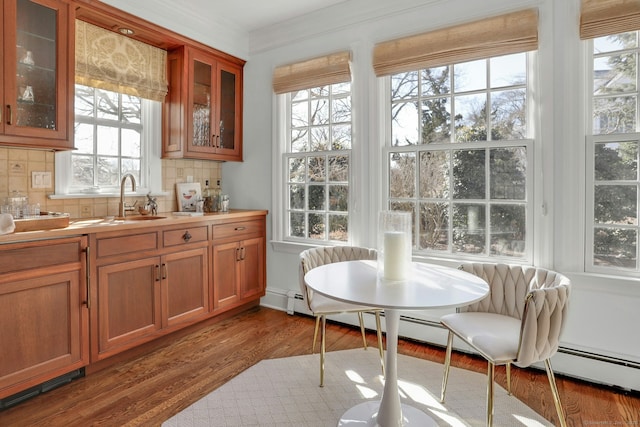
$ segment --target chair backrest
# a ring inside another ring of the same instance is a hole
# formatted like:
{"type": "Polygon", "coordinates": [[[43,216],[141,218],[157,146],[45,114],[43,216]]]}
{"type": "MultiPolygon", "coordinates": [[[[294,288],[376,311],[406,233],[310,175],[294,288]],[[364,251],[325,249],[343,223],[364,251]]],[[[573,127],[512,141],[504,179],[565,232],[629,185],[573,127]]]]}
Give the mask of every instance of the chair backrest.
{"type": "Polygon", "coordinates": [[[310,304],[313,297],[313,291],[306,286],[304,280],[304,275],[312,269],[322,265],[343,261],[362,260],[377,260],[377,251],[373,249],[351,246],[327,246],[308,249],[304,251],[300,254],[299,274],[299,284],[304,298],[310,310],[310,304]]]}
{"type": "Polygon", "coordinates": [[[520,341],[516,365],[523,367],[550,357],[557,351],[568,309],[568,301],[572,282],[565,276],[552,270],[527,266],[487,263],[465,263],[459,268],[483,278],[489,284],[490,292],[486,298],[460,310],[464,311],[487,312],[510,316],[521,320],[520,341]]]}

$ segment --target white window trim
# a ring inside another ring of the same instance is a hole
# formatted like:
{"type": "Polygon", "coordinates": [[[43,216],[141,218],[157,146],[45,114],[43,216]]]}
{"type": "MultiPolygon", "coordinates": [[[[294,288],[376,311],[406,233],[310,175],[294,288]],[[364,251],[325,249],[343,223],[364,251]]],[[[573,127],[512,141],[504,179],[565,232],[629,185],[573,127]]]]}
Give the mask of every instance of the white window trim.
{"type": "MultiPolygon", "coordinates": [[[[162,140],[162,103],[142,99],[141,109],[143,117],[146,117],[142,134],[143,156],[145,160],[145,170],[140,172],[144,174],[142,178],[144,185],[138,183],[136,192],[127,192],[127,196],[143,196],[149,193],[153,195],[166,195],[162,190],[162,177],[161,144],[157,142],[162,140]]],[[[114,191],[95,193],[73,193],[68,191],[72,178],[71,151],[61,151],[55,153],[55,194],[49,196],[50,199],[85,198],[116,197],[119,193],[114,191]]]]}

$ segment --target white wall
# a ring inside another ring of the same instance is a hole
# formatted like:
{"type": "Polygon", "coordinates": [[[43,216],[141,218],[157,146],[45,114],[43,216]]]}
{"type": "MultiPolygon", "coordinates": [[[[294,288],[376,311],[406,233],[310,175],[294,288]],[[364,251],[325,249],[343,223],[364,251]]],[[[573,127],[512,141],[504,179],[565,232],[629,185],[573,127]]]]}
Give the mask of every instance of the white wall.
{"type": "MultiPolygon", "coordinates": [[[[368,146],[356,155],[363,160],[361,167],[375,171],[381,138],[376,120],[379,107],[376,80],[371,69],[371,51],[375,43],[475,19],[537,6],[540,15],[539,80],[536,85],[536,94],[540,99],[541,126],[537,131],[542,149],[536,152],[536,160],[544,165],[541,176],[536,177],[536,201],[536,263],[557,269],[571,277],[574,283],[570,318],[563,339],[563,347],[604,357],[628,361],[636,367],[622,367],[616,364],[560,353],[553,358],[555,371],[599,382],[640,390],[640,340],[635,330],[640,321],[640,283],[638,279],[623,279],[583,274],[584,214],[585,210],[584,187],[581,178],[584,174],[584,86],[582,44],[578,38],[579,0],[487,0],[482,2],[473,0],[352,0],[313,14],[299,23],[290,22],[249,35],[247,45],[243,37],[230,42],[189,23],[172,22],[172,27],[190,31],[190,35],[225,51],[218,41],[232,45],[230,53],[248,51],[244,86],[244,162],[223,164],[223,191],[231,195],[231,207],[278,209],[273,204],[272,173],[274,126],[274,97],[271,87],[272,72],[276,66],[350,48],[354,56],[354,92],[359,91],[356,102],[361,114],[355,129],[368,146]]],[[[285,247],[268,245],[267,258],[268,289],[262,304],[284,309],[288,290],[298,290],[298,254],[304,247],[285,247]]],[[[444,332],[437,328],[405,320],[399,333],[412,337],[444,344],[444,332]]],[[[380,194],[359,200],[356,216],[366,222],[379,206],[380,194]]],[[[421,319],[437,321],[441,311],[406,314],[421,319]]],[[[364,229],[361,244],[375,246],[368,233],[364,229]]],[[[268,240],[272,237],[271,213],[268,218],[268,240]]],[[[365,195],[366,183],[357,182],[358,190],[365,195]]],[[[116,5],[128,6],[121,0],[109,0],[116,5]]],[[[162,19],[157,17],[151,21],[162,23],[162,19]]]]}

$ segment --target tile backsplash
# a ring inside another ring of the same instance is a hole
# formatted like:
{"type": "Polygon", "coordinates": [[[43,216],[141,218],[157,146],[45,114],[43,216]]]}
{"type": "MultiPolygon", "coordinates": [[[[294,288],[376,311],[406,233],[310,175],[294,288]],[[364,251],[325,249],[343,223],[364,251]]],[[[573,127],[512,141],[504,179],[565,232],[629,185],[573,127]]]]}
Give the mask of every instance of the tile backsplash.
{"type": "MultiPolygon", "coordinates": [[[[100,217],[110,215],[117,215],[119,197],[102,197],[62,198],[50,199],[48,196],[54,193],[55,182],[55,155],[52,151],[18,149],[4,147],[0,147],[0,205],[3,199],[13,191],[17,191],[28,196],[30,204],[39,203],[42,211],[66,212],[70,214],[72,218],[100,217]],[[32,174],[34,172],[50,172],[52,177],[51,188],[33,188],[32,181],[32,174]]],[[[175,183],[187,182],[187,176],[192,176],[194,182],[200,182],[203,187],[206,179],[210,180],[210,186],[215,187],[217,181],[222,179],[220,162],[201,160],[173,159],[162,159],[162,191],[167,194],[157,196],[158,212],[169,212],[177,210],[175,191],[175,183]]],[[[131,205],[138,199],[138,206],[144,205],[145,197],[136,197],[126,196],[126,202],[131,205]]]]}

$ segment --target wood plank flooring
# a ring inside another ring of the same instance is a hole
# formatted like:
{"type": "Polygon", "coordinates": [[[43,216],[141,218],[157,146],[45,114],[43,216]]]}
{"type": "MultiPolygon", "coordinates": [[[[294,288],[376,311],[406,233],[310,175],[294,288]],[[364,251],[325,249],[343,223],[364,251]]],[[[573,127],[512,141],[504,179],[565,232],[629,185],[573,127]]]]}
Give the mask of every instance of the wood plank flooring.
{"type": "MultiPolygon", "coordinates": [[[[314,318],[298,315],[291,316],[276,310],[258,307],[230,318],[157,341],[148,353],[129,360],[124,360],[8,409],[0,412],[0,426],[156,426],[262,359],[285,357],[311,353],[314,318]]],[[[640,395],[621,391],[557,376],[559,390],[570,426],[640,426],[640,395]]],[[[512,388],[515,395],[544,417],[557,425],[556,414],[546,376],[543,371],[514,368],[512,372],[512,388]]],[[[359,331],[351,327],[330,323],[327,327],[327,351],[357,348],[362,344],[359,331]]],[[[399,340],[399,353],[439,362],[444,360],[444,349],[412,341],[399,340]]],[[[468,355],[454,353],[452,360],[454,366],[486,373],[486,362],[468,355]]],[[[506,382],[504,368],[496,370],[496,381],[503,386],[506,382]]],[[[368,335],[369,344],[375,348],[376,338],[373,332],[368,335]]]]}

